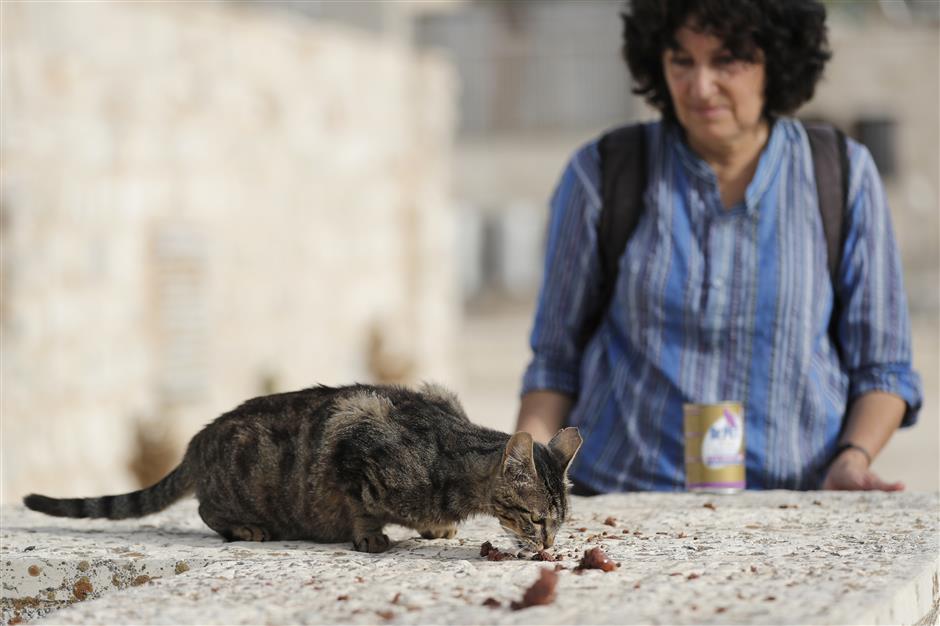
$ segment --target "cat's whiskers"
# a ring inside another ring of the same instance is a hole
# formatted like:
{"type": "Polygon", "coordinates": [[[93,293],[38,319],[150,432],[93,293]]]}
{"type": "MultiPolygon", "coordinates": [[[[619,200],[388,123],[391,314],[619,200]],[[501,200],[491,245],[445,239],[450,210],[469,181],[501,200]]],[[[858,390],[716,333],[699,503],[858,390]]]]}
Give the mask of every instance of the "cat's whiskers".
{"type": "Polygon", "coordinates": [[[515,530],[501,521],[500,520],[500,525],[506,533],[515,543],[518,548],[530,551],[534,553],[543,547],[533,540],[520,534],[515,530]]]}

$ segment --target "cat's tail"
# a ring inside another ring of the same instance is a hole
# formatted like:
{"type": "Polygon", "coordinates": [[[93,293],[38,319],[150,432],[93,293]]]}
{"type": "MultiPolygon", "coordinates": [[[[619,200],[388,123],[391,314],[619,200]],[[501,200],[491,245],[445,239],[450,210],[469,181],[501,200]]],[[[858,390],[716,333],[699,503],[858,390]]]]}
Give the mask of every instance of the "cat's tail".
{"type": "Polygon", "coordinates": [[[27,495],[23,501],[26,507],[32,510],[59,517],[82,518],[106,518],[114,520],[140,517],[163,510],[192,491],[193,482],[188,465],[185,461],[157,483],[147,488],[125,494],[86,498],[70,498],[60,499],[34,494],[27,495]]]}

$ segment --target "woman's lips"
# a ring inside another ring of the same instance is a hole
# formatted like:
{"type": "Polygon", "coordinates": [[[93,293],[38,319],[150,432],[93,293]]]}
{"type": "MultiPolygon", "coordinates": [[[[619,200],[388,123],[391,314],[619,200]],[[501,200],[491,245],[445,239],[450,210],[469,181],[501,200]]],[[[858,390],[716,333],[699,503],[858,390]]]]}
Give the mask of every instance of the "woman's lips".
{"type": "Polygon", "coordinates": [[[721,115],[726,109],[724,106],[707,106],[705,107],[692,107],[692,112],[696,115],[708,119],[715,118],[721,115]]]}

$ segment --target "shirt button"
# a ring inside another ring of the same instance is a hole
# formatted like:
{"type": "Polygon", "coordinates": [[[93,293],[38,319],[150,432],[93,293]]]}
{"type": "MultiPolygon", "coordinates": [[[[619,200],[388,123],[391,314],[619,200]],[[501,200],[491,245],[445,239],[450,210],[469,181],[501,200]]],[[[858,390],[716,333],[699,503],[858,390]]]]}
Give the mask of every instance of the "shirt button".
{"type": "Polygon", "coordinates": [[[718,288],[722,287],[723,283],[724,282],[720,279],[712,279],[711,284],[714,288],[718,288]]]}

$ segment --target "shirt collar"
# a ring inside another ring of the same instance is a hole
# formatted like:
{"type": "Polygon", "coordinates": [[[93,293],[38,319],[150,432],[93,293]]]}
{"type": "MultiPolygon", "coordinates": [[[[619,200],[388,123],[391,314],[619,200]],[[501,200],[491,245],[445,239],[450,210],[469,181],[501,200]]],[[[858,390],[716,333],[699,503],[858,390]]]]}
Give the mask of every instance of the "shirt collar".
{"type": "MultiPolygon", "coordinates": [[[[748,213],[756,213],[760,201],[767,189],[774,174],[778,171],[784,150],[786,130],[782,120],[772,120],[770,133],[767,143],[761,153],[755,173],[746,189],[744,202],[748,213]]],[[[717,178],[711,167],[688,146],[681,128],[678,124],[670,124],[667,132],[671,142],[675,147],[682,165],[688,174],[717,188],[717,178]]]]}

